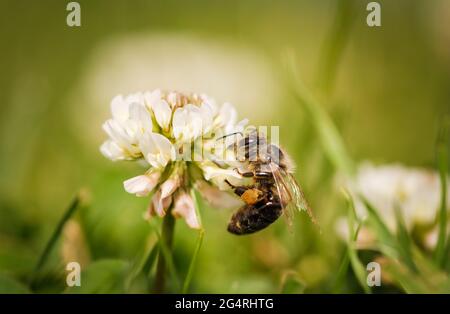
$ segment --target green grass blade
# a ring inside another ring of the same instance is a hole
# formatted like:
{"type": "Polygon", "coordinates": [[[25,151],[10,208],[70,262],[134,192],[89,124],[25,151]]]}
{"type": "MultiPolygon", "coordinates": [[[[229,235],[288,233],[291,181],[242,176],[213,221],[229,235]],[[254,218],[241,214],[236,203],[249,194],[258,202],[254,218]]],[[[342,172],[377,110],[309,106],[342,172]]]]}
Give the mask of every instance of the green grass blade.
{"type": "Polygon", "coordinates": [[[366,293],[371,293],[371,289],[367,284],[366,276],[367,277],[366,269],[361,262],[358,257],[357,250],[355,246],[358,235],[362,224],[357,221],[357,218],[353,200],[349,193],[344,192],[347,201],[348,211],[348,225],[349,229],[348,252],[349,260],[355,275],[358,281],[365,292],[366,293]]]}
{"type": "Polygon", "coordinates": [[[447,224],[447,185],[448,163],[449,154],[448,153],[449,147],[448,147],[449,119],[446,119],[441,129],[437,146],[437,160],[441,184],[441,200],[440,209],[438,215],[438,220],[439,228],[438,239],[434,254],[435,263],[441,267],[445,267],[447,257],[446,250],[447,224]]]}
{"type": "Polygon", "coordinates": [[[321,61],[318,67],[319,71],[318,76],[318,82],[322,87],[326,94],[330,94],[332,90],[341,58],[351,33],[352,26],[356,16],[355,11],[355,0],[343,0],[337,2],[337,8],[334,22],[333,22],[325,40],[321,54],[321,61]]]}
{"type": "Polygon", "coordinates": [[[134,281],[140,274],[145,274],[147,277],[149,273],[156,260],[158,253],[158,244],[154,244],[150,249],[146,249],[144,253],[139,256],[136,260],[130,271],[126,281],[126,289],[128,290],[134,281]]]}
{"type": "Polygon", "coordinates": [[[364,196],[360,195],[360,198],[364,204],[367,210],[369,218],[368,217],[368,222],[372,227],[377,235],[378,239],[380,243],[380,248],[384,254],[393,258],[398,258],[398,245],[396,237],[393,235],[381,218],[376,210],[364,196]]]}
{"type": "Polygon", "coordinates": [[[183,286],[182,293],[187,293],[191,282],[195,267],[198,254],[202,245],[203,240],[204,236],[204,231],[202,228],[199,232],[198,239],[196,245],[189,267],[183,286]]]}
{"type": "Polygon", "coordinates": [[[383,271],[391,277],[395,283],[401,287],[406,293],[419,294],[431,293],[432,291],[430,289],[422,279],[409,271],[408,269],[400,264],[396,263],[396,261],[391,259],[390,262],[383,266],[383,271]]]}
{"type": "Polygon", "coordinates": [[[417,268],[414,262],[411,249],[413,245],[413,242],[407,229],[406,228],[402,214],[400,209],[397,204],[394,208],[396,217],[397,227],[397,238],[399,250],[401,255],[404,262],[413,272],[417,272],[417,268]]]}
{"type": "Polygon", "coordinates": [[[329,159],[336,169],[348,175],[353,175],[355,167],[347,151],[343,140],[335,125],[327,113],[322,106],[307,90],[299,76],[296,70],[296,62],[292,55],[288,55],[286,58],[286,65],[288,73],[288,84],[295,98],[304,110],[313,123],[315,129],[318,134],[323,149],[328,159],[329,159]]]}
{"type": "Polygon", "coordinates": [[[338,274],[337,272],[336,278],[333,285],[331,289],[332,293],[339,293],[341,290],[344,283],[350,262],[348,251],[349,250],[346,250],[343,255],[342,260],[338,269],[338,274]]]}
{"type": "Polygon", "coordinates": [[[144,275],[148,276],[156,260],[156,258],[158,254],[158,247],[156,244],[151,250],[148,255],[142,267],[141,273],[146,274],[144,275]]]}
{"type": "Polygon", "coordinates": [[[394,259],[399,259],[415,273],[417,270],[412,254],[413,243],[408,231],[404,223],[403,218],[397,205],[395,208],[395,212],[397,225],[397,233],[396,237],[388,228],[379,215],[377,211],[369,201],[361,195],[360,197],[366,208],[369,216],[368,223],[373,227],[375,232],[377,235],[380,249],[385,255],[394,259]]]}
{"type": "MultiPolygon", "coordinates": [[[[190,282],[191,282],[195,267],[198,255],[199,252],[203,242],[204,235],[204,231],[203,226],[202,228],[199,232],[199,234],[195,249],[189,266],[188,272],[185,279],[183,286],[182,293],[187,293],[189,288],[190,282]]],[[[202,224],[200,212],[200,207],[197,195],[195,190],[191,188],[191,196],[194,201],[196,212],[200,225],[201,226],[203,225],[202,224]]]]}
{"type": "Polygon", "coordinates": [[[84,201],[86,197],[84,192],[79,192],[74,198],[67,208],[63,215],[59,221],[56,227],[39,258],[34,270],[33,277],[32,275],[31,284],[33,282],[39,272],[46,262],[51,252],[57,241],[60,236],[64,226],[67,222],[73,215],[79,207],[80,204],[84,201]]]}
{"type": "MultiPolygon", "coordinates": [[[[366,293],[371,293],[371,291],[368,285],[367,284],[366,278],[367,274],[365,269],[358,257],[357,251],[355,245],[355,240],[352,240],[352,241],[348,246],[348,252],[350,264],[351,264],[354,271],[356,277],[361,286],[365,292],[366,293]]],[[[361,225],[362,224],[357,224],[356,228],[352,236],[355,239],[357,238],[361,225]]]]}

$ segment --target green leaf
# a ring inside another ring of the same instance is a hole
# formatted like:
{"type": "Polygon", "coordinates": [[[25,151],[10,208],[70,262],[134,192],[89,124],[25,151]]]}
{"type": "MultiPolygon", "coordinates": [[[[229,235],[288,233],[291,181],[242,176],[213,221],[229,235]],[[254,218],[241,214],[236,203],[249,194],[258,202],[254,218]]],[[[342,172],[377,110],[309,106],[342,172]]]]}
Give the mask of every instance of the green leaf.
{"type": "Polygon", "coordinates": [[[4,274],[0,274],[0,294],[26,294],[31,293],[29,289],[22,283],[18,281],[11,277],[4,274]]]}
{"type": "Polygon", "coordinates": [[[448,155],[449,127],[450,120],[448,117],[444,122],[441,128],[437,146],[437,160],[441,184],[441,201],[440,208],[437,219],[438,220],[439,228],[438,239],[434,254],[435,262],[441,267],[445,267],[448,254],[446,254],[447,220],[447,183],[448,163],[449,153],[448,155]]]}
{"type": "Polygon", "coordinates": [[[102,293],[125,293],[125,282],[129,267],[128,263],[122,260],[112,259],[106,259],[97,261],[89,265],[86,269],[81,272],[81,286],[70,287],[66,289],[66,293],[81,293],[85,294],[102,293]]]}

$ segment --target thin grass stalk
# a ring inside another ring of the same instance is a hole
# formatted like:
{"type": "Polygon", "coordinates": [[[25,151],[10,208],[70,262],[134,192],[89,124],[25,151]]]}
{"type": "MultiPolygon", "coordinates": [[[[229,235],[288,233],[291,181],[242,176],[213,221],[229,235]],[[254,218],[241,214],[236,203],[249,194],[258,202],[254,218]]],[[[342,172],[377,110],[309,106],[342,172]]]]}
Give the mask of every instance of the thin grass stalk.
{"type": "Polygon", "coordinates": [[[68,220],[72,217],[84,199],[82,191],[74,197],[72,201],[67,208],[58,223],[50,238],[47,243],[37,262],[32,275],[30,283],[34,286],[35,281],[38,276],[39,271],[40,271],[47,261],[57,241],[60,236],[63,229],[68,220]]]}
{"type": "Polygon", "coordinates": [[[167,264],[170,257],[166,255],[170,255],[174,236],[175,219],[171,213],[172,209],[173,208],[169,208],[163,220],[162,229],[161,235],[159,239],[160,249],[160,253],[158,257],[157,267],[155,279],[154,290],[155,293],[165,293],[166,283],[167,264]]]}
{"type": "Polygon", "coordinates": [[[196,192],[192,187],[191,192],[191,196],[194,202],[194,204],[196,212],[201,228],[199,231],[198,239],[196,245],[189,267],[185,280],[183,284],[182,293],[187,293],[189,289],[190,283],[192,279],[197,259],[199,251],[200,251],[203,241],[204,235],[204,231],[201,219],[200,210],[200,206],[197,195],[196,196],[196,192]]]}

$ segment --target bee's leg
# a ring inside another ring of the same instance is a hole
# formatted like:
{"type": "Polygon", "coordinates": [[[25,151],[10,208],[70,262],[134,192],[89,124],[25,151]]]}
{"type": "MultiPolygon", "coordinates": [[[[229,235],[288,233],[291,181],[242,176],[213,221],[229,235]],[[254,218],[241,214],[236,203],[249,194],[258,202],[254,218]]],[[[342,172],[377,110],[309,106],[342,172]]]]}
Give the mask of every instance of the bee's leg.
{"type": "Polygon", "coordinates": [[[244,177],[253,177],[254,175],[255,174],[251,171],[245,172],[239,172],[241,171],[237,168],[233,169],[240,175],[244,177]]]}
{"type": "Polygon", "coordinates": [[[252,187],[242,186],[236,186],[232,184],[226,179],[225,180],[225,181],[233,190],[236,195],[240,196],[247,190],[251,188],[252,187]]]}
{"type": "Polygon", "coordinates": [[[226,182],[224,183],[226,183],[233,189],[237,188],[236,187],[235,185],[231,184],[228,180],[228,179],[223,180],[226,182]]]}

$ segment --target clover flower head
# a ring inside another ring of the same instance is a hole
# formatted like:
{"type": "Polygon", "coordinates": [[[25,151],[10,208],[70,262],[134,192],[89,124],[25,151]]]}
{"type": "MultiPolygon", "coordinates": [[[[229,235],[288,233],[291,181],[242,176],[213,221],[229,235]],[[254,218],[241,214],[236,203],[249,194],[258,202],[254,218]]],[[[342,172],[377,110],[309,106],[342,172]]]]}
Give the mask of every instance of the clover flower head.
{"type": "MultiPolygon", "coordinates": [[[[177,92],[166,92],[158,90],[147,92],[141,92],[124,96],[120,95],[113,98],[111,105],[112,118],[106,121],[102,126],[109,138],[100,147],[101,154],[113,161],[124,160],[142,161],[147,168],[146,172],[123,182],[124,188],[127,192],[143,198],[153,192],[147,215],[164,217],[170,207],[174,217],[182,217],[191,228],[201,228],[190,192],[190,188],[195,186],[205,199],[216,200],[222,198],[218,195],[228,188],[224,180],[235,181],[242,178],[233,169],[221,168],[215,161],[218,152],[224,152],[224,145],[220,146],[217,140],[225,134],[243,131],[248,120],[237,121],[237,112],[231,104],[225,103],[219,107],[215,100],[203,94],[188,94],[177,92]]],[[[227,203],[220,204],[226,207],[227,203]]]]}
{"type": "MultiPolygon", "coordinates": [[[[376,210],[391,231],[396,231],[398,225],[396,210],[399,210],[400,216],[408,230],[412,230],[416,226],[425,226],[434,228],[431,234],[436,231],[435,220],[440,207],[441,195],[440,179],[437,172],[427,169],[411,168],[398,164],[389,164],[376,166],[369,162],[365,162],[360,165],[354,178],[346,180],[345,184],[349,190],[355,197],[355,206],[358,216],[363,219],[368,216],[367,209],[358,196],[363,196],[376,210]]],[[[361,247],[368,247],[374,243],[374,235],[363,227],[358,237],[357,245],[361,247]]],[[[347,220],[343,218],[336,222],[336,231],[341,238],[348,239],[348,229],[347,220]]],[[[447,201],[447,210],[450,210],[450,201],[447,201]]],[[[450,193],[450,187],[447,192],[450,193]]]]}
{"type": "MultiPolygon", "coordinates": [[[[356,178],[350,185],[353,191],[362,195],[376,208],[377,208],[389,227],[395,229],[396,224],[395,211],[396,205],[401,213],[405,223],[408,228],[412,228],[415,224],[429,224],[433,223],[440,205],[440,182],[438,173],[431,170],[415,168],[411,168],[398,164],[392,164],[376,166],[366,162],[359,167],[356,178]]],[[[360,213],[364,213],[363,205],[357,202],[357,209],[360,213]]]]}

